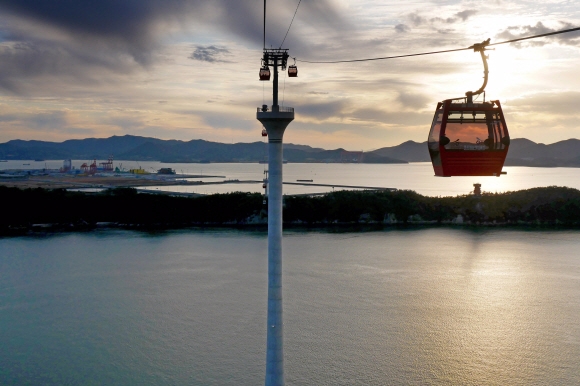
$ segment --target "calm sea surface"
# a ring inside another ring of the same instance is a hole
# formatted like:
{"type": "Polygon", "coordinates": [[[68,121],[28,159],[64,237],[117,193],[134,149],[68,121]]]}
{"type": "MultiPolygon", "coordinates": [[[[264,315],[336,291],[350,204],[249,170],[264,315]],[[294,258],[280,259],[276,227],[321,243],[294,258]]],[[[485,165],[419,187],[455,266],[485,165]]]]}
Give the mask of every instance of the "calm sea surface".
{"type": "MultiPolygon", "coordinates": [[[[455,196],[473,192],[473,183],[481,183],[483,192],[503,192],[547,186],[565,186],[580,189],[580,168],[548,168],[504,167],[508,174],[500,177],[456,177],[448,178],[434,177],[433,169],[430,163],[393,164],[299,164],[289,163],[284,166],[284,182],[294,182],[298,179],[312,179],[314,183],[322,184],[375,187],[384,187],[413,190],[423,195],[436,196],[455,196]]],[[[154,162],[117,161],[113,164],[127,170],[140,167],[152,173],[163,167],[170,167],[178,173],[221,176],[225,178],[197,178],[193,180],[208,182],[228,179],[249,180],[262,180],[265,166],[257,163],[247,164],[238,163],[212,164],[177,164],[154,162]]],[[[207,194],[237,191],[263,192],[261,182],[252,184],[235,184],[163,187],[158,189],[182,192],[207,194]]],[[[0,163],[0,169],[37,169],[46,167],[56,169],[62,166],[62,161],[9,161],[0,163]]],[[[332,191],[332,187],[323,187],[284,185],[284,194],[317,193],[332,191]]],[[[72,163],[77,169],[85,161],[77,160],[72,163]]]]}
{"type": "MultiPolygon", "coordinates": [[[[284,289],[286,381],[290,385],[579,385],[580,377],[580,231],[472,230],[445,228],[350,233],[284,232],[284,289]]],[[[31,237],[0,238],[0,385],[263,385],[265,364],[267,241],[265,232],[189,230],[155,233],[110,230],[31,237]]]]}

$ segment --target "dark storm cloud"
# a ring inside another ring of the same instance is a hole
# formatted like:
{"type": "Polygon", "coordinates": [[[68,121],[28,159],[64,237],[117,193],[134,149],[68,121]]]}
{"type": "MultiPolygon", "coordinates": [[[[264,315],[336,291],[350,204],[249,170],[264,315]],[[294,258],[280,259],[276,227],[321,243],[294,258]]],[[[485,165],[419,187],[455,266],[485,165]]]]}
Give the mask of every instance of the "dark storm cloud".
{"type": "Polygon", "coordinates": [[[71,44],[61,44],[48,40],[39,40],[31,37],[28,41],[18,42],[0,47],[0,63],[2,63],[2,71],[0,71],[0,87],[16,94],[30,94],[41,85],[40,79],[46,80],[50,83],[58,82],[50,77],[56,76],[73,79],[85,84],[99,82],[100,69],[104,67],[118,73],[128,73],[135,64],[125,55],[116,55],[104,47],[96,47],[92,50],[88,50],[81,45],[71,44]],[[35,78],[37,82],[26,82],[31,78],[35,78]]]}
{"type": "MultiPolygon", "coordinates": [[[[561,22],[562,27],[553,29],[546,26],[541,22],[536,23],[536,25],[522,26],[511,26],[495,36],[497,40],[510,40],[530,36],[543,34],[576,27],[576,26],[566,22],[561,22]]],[[[542,46],[549,43],[551,41],[556,41],[563,44],[570,45],[580,45],[580,31],[551,36],[522,42],[510,43],[519,48],[524,44],[534,46],[542,46]]]]}
{"type": "Polygon", "coordinates": [[[52,1],[36,0],[0,0],[0,9],[4,12],[20,18],[25,22],[34,23],[52,27],[69,34],[78,40],[93,44],[97,41],[116,47],[130,53],[139,62],[145,64],[149,61],[149,50],[153,41],[154,26],[156,22],[178,15],[185,11],[185,3],[181,1],[169,0],[158,1],[148,0],[109,0],[89,1],[67,0],[52,1]]]}
{"type": "Polygon", "coordinates": [[[221,59],[231,53],[228,49],[211,45],[212,46],[197,46],[195,50],[189,57],[190,59],[208,62],[212,63],[219,62],[228,62],[227,60],[221,59]]]}
{"type": "MultiPolygon", "coordinates": [[[[262,48],[262,37],[263,9],[260,2],[253,0],[94,0],[0,0],[0,34],[3,46],[0,53],[2,68],[0,75],[0,87],[18,93],[22,88],[26,78],[37,77],[45,74],[75,76],[82,83],[98,68],[117,73],[128,73],[152,65],[157,59],[161,45],[171,32],[176,30],[188,32],[199,30],[229,34],[262,48]]],[[[301,24],[344,33],[346,24],[331,0],[319,0],[315,2],[303,2],[293,28],[301,24]]],[[[282,2],[268,10],[267,45],[279,45],[295,9],[296,3],[282,2]]],[[[303,42],[298,31],[290,31],[288,39],[294,47],[309,47],[309,42],[303,42]]],[[[213,59],[222,60],[210,51],[193,53],[194,58],[209,61],[213,59]]]]}
{"type": "MultiPolygon", "coordinates": [[[[230,31],[247,40],[262,44],[263,12],[260,2],[249,0],[189,0],[105,0],[91,1],[69,0],[0,0],[0,10],[26,20],[43,23],[73,34],[77,38],[96,38],[124,45],[126,49],[135,48],[135,53],[141,50],[145,51],[159,38],[156,27],[161,23],[192,22],[197,25],[207,25],[230,31]]],[[[299,18],[320,28],[328,27],[338,29],[345,27],[345,22],[330,0],[319,0],[315,2],[305,2],[301,5],[299,18]]],[[[285,28],[278,28],[289,24],[294,8],[294,4],[281,4],[275,8],[270,7],[268,11],[268,24],[272,40],[269,44],[279,43],[285,32],[285,28]]]]}

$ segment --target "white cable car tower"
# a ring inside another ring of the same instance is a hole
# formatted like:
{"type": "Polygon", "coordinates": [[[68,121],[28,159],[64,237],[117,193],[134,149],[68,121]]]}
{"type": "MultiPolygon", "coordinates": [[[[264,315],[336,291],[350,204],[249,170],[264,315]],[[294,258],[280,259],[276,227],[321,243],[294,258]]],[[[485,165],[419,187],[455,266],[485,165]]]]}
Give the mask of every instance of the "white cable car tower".
{"type": "Polygon", "coordinates": [[[278,67],[285,71],[289,55],[287,49],[265,49],[266,0],[264,0],[264,44],[260,80],[265,81],[270,79],[270,66],[274,72],[273,87],[273,103],[271,107],[264,105],[257,109],[257,118],[266,129],[268,140],[268,242],[268,295],[267,318],[267,348],[265,386],[284,386],[283,326],[282,287],[282,222],[283,172],[283,137],[286,127],[294,118],[294,108],[278,106],[278,67]]]}

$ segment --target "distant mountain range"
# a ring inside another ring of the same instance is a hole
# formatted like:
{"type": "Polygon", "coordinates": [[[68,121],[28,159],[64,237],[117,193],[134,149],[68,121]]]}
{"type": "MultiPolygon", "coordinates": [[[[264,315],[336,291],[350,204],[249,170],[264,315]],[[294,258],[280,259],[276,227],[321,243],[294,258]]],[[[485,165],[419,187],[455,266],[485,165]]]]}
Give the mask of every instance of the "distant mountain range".
{"type": "MultiPolygon", "coordinates": [[[[166,162],[255,162],[267,160],[267,145],[262,142],[227,144],[200,140],[185,141],[173,140],[163,140],[145,137],[126,135],[100,139],[94,138],[78,140],[69,140],[59,143],[53,142],[14,140],[0,144],[0,159],[12,160],[53,159],[78,159],[82,160],[105,159],[112,155],[119,160],[152,160],[166,162]]],[[[430,161],[426,143],[408,141],[396,146],[386,147],[368,152],[350,152],[343,149],[326,150],[305,145],[284,144],[284,158],[289,162],[299,163],[304,162],[344,162],[389,163],[425,162],[430,161]]],[[[580,167],[580,139],[571,139],[547,145],[521,138],[512,140],[505,166],[568,167],[580,167]]]]}

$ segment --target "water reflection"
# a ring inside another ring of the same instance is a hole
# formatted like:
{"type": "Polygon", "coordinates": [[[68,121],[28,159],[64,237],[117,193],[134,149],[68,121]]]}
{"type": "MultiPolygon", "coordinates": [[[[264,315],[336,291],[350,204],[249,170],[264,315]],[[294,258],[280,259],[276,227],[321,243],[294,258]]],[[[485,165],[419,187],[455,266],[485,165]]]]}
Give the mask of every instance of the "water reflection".
{"type": "MultiPolygon", "coordinates": [[[[349,233],[286,231],[284,241],[284,279],[286,370],[288,385],[474,384],[481,385],[580,384],[580,324],[580,268],[578,231],[469,230],[438,228],[349,233]]],[[[0,315],[0,384],[82,384],[86,379],[105,384],[183,384],[226,385],[263,383],[266,303],[266,234],[262,232],[183,230],[157,233],[112,231],[33,238],[0,238],[0,281],[2,288],[0,315]],[[19,371],[25,360],[28,372],[19,371]]]]}

